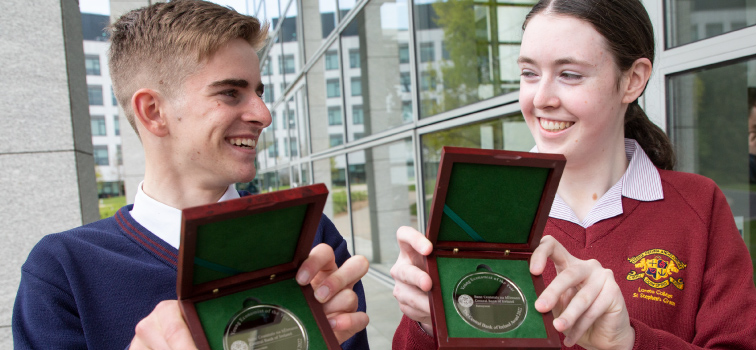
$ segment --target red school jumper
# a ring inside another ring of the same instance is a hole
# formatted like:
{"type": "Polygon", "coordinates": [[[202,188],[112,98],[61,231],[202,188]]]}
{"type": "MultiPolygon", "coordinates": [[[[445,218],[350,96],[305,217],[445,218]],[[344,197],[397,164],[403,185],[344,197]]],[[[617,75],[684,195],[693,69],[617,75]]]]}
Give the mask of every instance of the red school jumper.
{"type": "MultiPolygon", "coordinates": [[[[581,259],[596,259],[606,268],[611,269],[624,297],[636,335],[634,350],[670,349],[756,349],[756,289],[754,285],[752,261],[734,222],[732,213],[725,197],[713,181],[700,175],[671,171],[659,170],[664,196],[662,200],[645,202],[622,197],[623,214],[598,222],[587,228],[562,220],[549,218],[543,234],[553,236],[574,256],[581,259]]],[[[435,349],[433,338],[422,330],[417,323],[404,316],[394,336],[392,349],[399,350],[435,349]]],[[[547,285],[555,278],[556,273],[553,263],[549,263],[543,275],[547,285]]],[[[567,348],[562,349],[584,349],[578,346],[567,348]]]]}

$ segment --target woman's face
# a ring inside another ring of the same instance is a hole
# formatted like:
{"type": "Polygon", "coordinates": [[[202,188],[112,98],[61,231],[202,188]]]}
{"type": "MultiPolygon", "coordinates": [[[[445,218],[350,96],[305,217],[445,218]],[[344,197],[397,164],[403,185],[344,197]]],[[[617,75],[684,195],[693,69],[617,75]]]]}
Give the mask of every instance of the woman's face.
{"type": "Polygon", "coordinates": [[[622,97],[616,83],[620,73],[607,47],[604,39],[589,23],[568,16],[549,14],[540,14],[530,19],[524,32],[518,64],[521,72],[519,101],[526,121],[540,152],[564,154],[573,166],[600,158],[601,152],[608,152],[623,144],[624,132],[623,120],[627,105],[622,103],[622,97]]]}

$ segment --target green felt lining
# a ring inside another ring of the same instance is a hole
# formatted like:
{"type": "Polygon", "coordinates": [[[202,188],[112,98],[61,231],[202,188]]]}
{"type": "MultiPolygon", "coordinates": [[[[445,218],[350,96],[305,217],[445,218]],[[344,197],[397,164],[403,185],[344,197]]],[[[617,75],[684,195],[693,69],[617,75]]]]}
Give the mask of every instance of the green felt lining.
{"type": "Polygon", "coordinates": [[[309,350],[326,350],[327,346],[321,334],[314,317],[300,287],[293,278],[241,292],[201,302],[195,304],[196,309],[207,339],[212,350],[223,350],[222,340],[225,329],[230,319],[243,308],[244,301],[250,297],[256,297],[264,304],[270,304],[284,307],[296,315],[302,322],[306,329],[309,341],[309,350]]]}
{"type": "Polygon", "coordinates": [[[197,230],[196,250],[195,257],[200,259],[199,264],[195,261],[193,280],[195,285],[232,276],[231,272],[236,270],[245,272],[254,271],[290,262],[293,260],[307,209],[307,204],[283,209],[254,214],[237,218],[215,222],[199,226],[197,230]]]}
{"type": "Polygon", "coordinates": [[[546,338],[547,336],[542,315],[535,310],[534,303],[536,299],[536,293],[533,285],[528,262],[524,260],[507,260],[464,258],[456,258],[438,257],[437,261],[440,281],[440,285],[446,319],[447,330],[449,338],[546,338]],[[504,333],[490,333],[479,330],[469,325],[457,312],[453,303],[453,293],[457,283],[465,274],[475,272],[479,264],[486,264],[496,273],[503,275],[515,283],[521,290],[527,300],[528,310],[524,321],[518,328],[504,333]]]}
{"type": "MultiPolygon", "coordinates": [[[[494,165],[456,162],[453,167],[444,204],[468,225],[486,242],[501,243],[527,243],[544,189],[550,168],[494,165]]],[[[454,241],[471,242],[476,241],[456,221],[446,214],[442,216],[438,237],[438,241],[454,241]]]]}

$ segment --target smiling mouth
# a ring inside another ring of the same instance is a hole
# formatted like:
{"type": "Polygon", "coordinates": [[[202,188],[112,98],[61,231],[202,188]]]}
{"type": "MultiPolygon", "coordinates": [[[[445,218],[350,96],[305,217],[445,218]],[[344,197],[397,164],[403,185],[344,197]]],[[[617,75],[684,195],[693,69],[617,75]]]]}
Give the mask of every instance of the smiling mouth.
{"type": "Polygon", "coordinates": [[[249,138],[232,138],[228,140],[232,145],[243,148],[255,148],[256,146],[256,140],[249,138]]]}
{"type": "Polygon", "coordinates": [[[545,118],[539,118],[540,126],[545,130],[553,132],[561,131],[566,129],[574,125],[574,122],[557,121],[544,119],[545,118]]]}

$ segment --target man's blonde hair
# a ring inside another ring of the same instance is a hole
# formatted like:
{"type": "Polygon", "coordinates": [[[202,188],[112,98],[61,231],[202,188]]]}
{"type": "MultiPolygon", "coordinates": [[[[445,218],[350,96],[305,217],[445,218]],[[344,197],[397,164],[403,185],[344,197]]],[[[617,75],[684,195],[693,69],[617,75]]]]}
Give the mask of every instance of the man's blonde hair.
{"type": "Polygon", "coordinates": [[[132,11],[124,15],[109,27],[111,42],[109,53],[109,67],[115,96],[124,110],[127,119],[137,133],[134,112],[131,107],[131,98],[138,89],[147,87],[156,88],[168,97],[174,97],[185,80],[204,60],[208,59],[225,44],[240,37],[257,50],[266,42],[268,25],[262,25],[256,18],[240,14],[229,8],[204,1],[192,0],[175,0],[167,3],[159,3],[132,11]]]}

